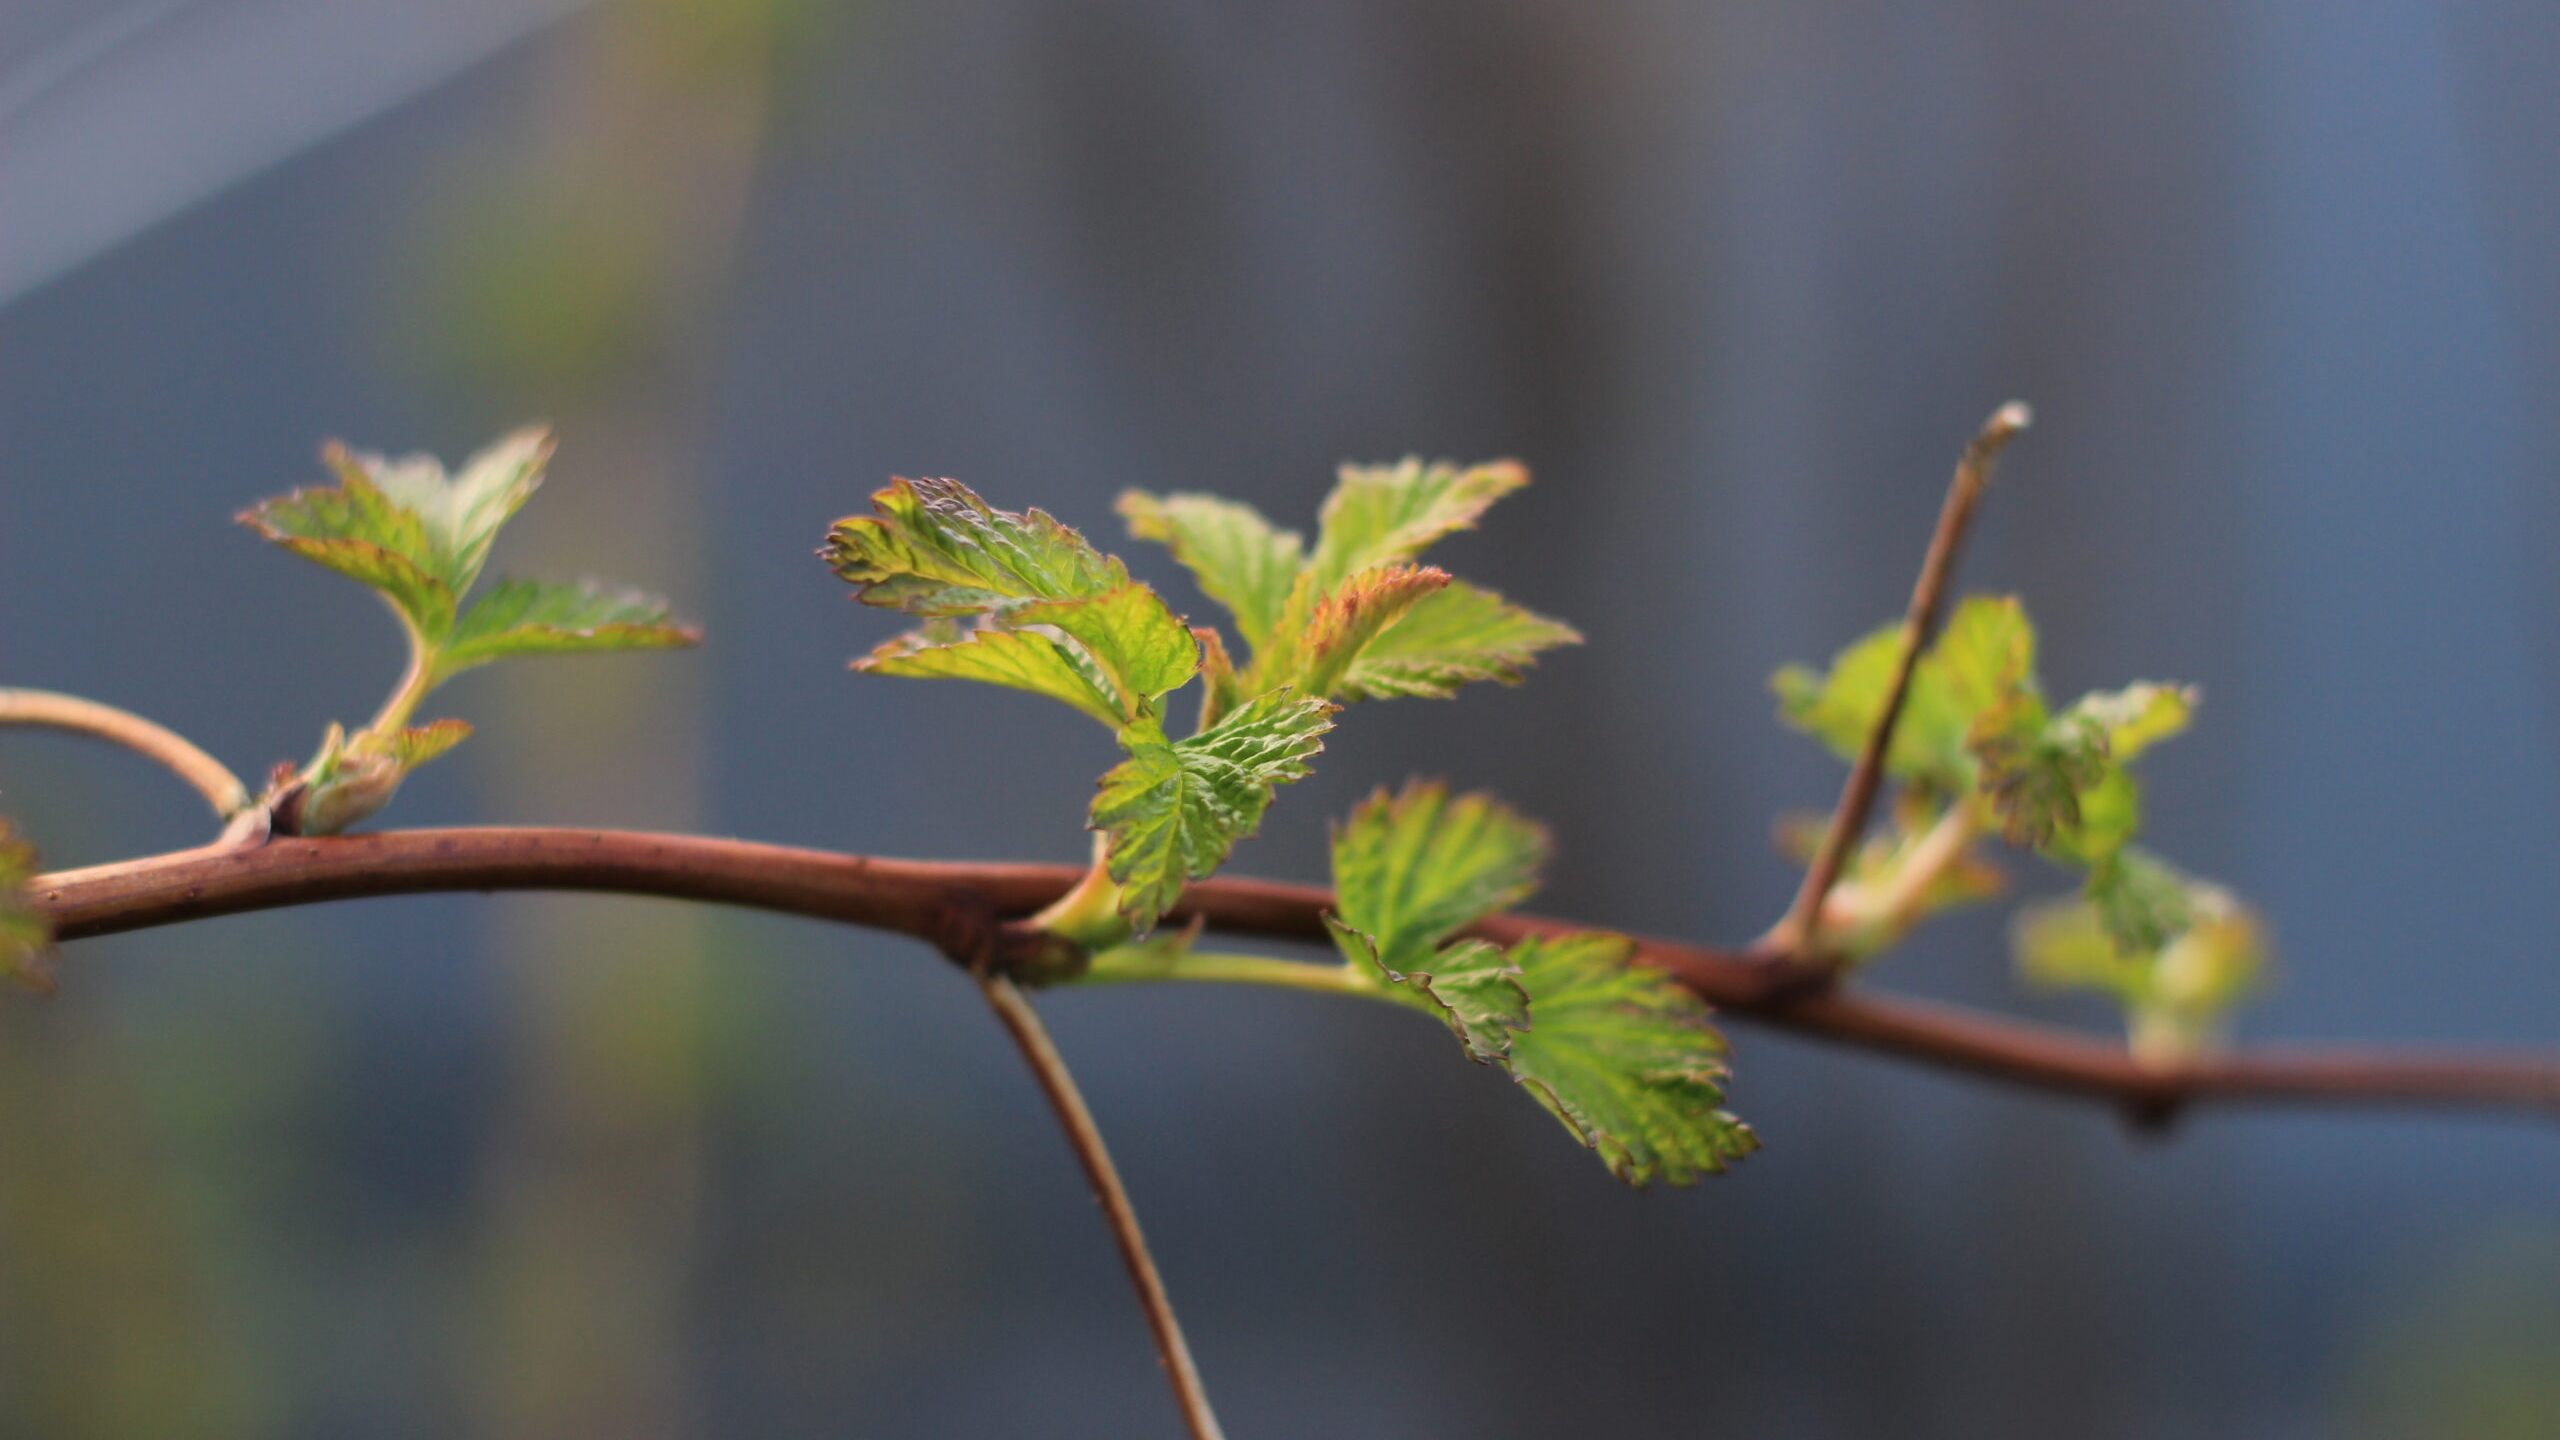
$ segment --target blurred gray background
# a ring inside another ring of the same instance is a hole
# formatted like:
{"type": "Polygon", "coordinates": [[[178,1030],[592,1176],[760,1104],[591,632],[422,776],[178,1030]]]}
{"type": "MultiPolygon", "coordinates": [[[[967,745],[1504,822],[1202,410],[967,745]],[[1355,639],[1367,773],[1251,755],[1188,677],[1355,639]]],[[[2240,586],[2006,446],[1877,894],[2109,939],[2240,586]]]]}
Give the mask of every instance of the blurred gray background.
{"type": "MultiPolygon", "coordinates": [[[[533,416],[560,426],[554,482],[501,547],[498,568],[648,583],[710,627],[700,653],[531,664],[471,676],[441,699],[484,734],[410,783],[390,820],[655,824],[894,854],[1071,859],[1104,739],[1031,696],[848,676],[843,663],[887,633],[808,552],[892,473],[948,475],[1112,537],[1118,488],[1214,488],[1303,524],[1341,459],[1519,456],[1540,478],[1448,562],[1590,634],[1518,690],[1359,709],[1236,867],[1313,879],[1327,815],[1413,771],[1494,787],[1561,832],[1548,910],[1702,939],[1754,933],[1791,891],[1768,823],[1835,793],[1834,764],[1771,722],[1767,672],[1829,651],[1899,607],[1956,447],[2003,398],[2039,407],[1995,494],[1965,581],[2028,596],[2059,691],[2149,676],[2204,686],[2200,728],[2147,762],[2158,845],[2270,913],[2288,982],[2245,1034],[2560,1046],[2560,640],[2560,267],[2560,13],[2546,6],[2333,0],[2071,6],[2010,0],[1193,4],[680,0],[9,0],[0,6],[0,678],[92,694],[175,723],[250,773],[370,710],[398,661],[379,607],[229,525],[247,501],[317,479],[320,439],[460,455],[533,416]]],[[[638,901],[429,897],[281,913],[73,946],[60,1002],[0,1004],[0,1435],[33,1437],[1172,1436],[1178,1429],[1105,1236],[1027,1081],[965,985],[913,944],[638,901]]],[[[1064,994],[1047,1008],[1119,1150],[1232,1431],[1252,1437],[2533,1437],[2560,1433],[2560,1146],[2546,1123],[2408,1114],[2205,1113],[2154,1144],[2100,1112],[1736,1028],[1735,1100],[1769,1148],[1695,1193],[1627,1194],[1524,1100],[1408,1017],[1279,993],[1064,994]]],[[[193,798],[125,757],[39,736],[7,738],[0,789],[55,863],[88,863],[204,839],[193,798]]],[[[1989,912],[1931,931],[1874,982],[2106,1029],[2102,1008],[2016,992],[1989,912]]]]}

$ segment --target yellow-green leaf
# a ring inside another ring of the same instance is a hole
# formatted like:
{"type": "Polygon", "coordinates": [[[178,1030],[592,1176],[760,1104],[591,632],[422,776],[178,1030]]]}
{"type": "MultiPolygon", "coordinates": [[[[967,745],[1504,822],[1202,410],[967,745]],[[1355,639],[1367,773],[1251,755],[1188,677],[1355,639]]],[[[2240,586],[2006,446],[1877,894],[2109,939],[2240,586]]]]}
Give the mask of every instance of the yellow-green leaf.
{"type": "Polygon", "coordinates": [[[1336,910],[1343,923],[1373,941],[1374,956],[1349,955],[1354,962],[1373,961],[1387,979],[1427,967],[1438,948],[1458,930],[1517,904],[1533,892],[1551,847],[1546,831],[1484,792],[1453,796],[1443,783],[1416,780],[1395,794],[1377,790],[1334,829],[1331,848],[1336,910]]]}
{"type": "Polygon", "coordinates": [[[1165,544],[1196,579],[1202,591],[1230,612],[1244,641],[1257,652],[1265,645],[1304,563],[1303,542],[1298,532],[1279,530],[1249,505],[1203,494],[1179,493],[1162,496],[1132,489],[1120,495],[1117,506],[1133,537],[1165,544]]]}
{"type": "Polygon", "coordinates": [[[1473,528],[1478,518],[1497,500],[1529,483],[1526,469],[1512,461],[1467,466],[1409,458],[1394,465],[1346,465],[1340,469],[1337,486],[1321,508],[1319,541],[1307,567],[1316,598],[1329,593],[1344,580],[1361,571],[1412,560],[1433,542],[1454,531],[1473,528]]]}
{"type": "Polygon", "coordinates": [[[1122,888],[1121,913],[1142,934],[1176,901],[1186,883],[1212,873],[1239,840],[1254,833],[1277,785],[1305,777],[1308,758],[1319,751],[1334,706],[1283,691],[1252,698],[1224,717],[1216,726],[1179,742],[1167,743],[1152,719],[1131,727],[1121,737],[1130,757],[1103,777],[1091,813],[1092,827],[1107,834],[1107,873],[1122,888]]]}
{"type": "Polygon", "coordinates": [[[1662,972],[1632,963],[1633,943],[1622,936],[1595,934],[1524,939],[1508,951],[1529,996],[1529,1026],[1513,1034],[1503,1064],[1520,1083],[1619,1178],[1639,1187],[1658,1181],[1682,1187],[1755,1151],[1761,1143],[1748,1126],[1724,1110],[1725,1046],[1702,1002],[1662,972]]]}
{"type": "Polygon", "coordinates": [[[1560,645],[1581,643],[1582,636],[1569,626],[1506,602],[1499,594],[1455,580],[1425,596],[1362,648],[1331,692],[1339,699],[1358,700],[1399,697],[1452,698],[1461,685],[1482,680],[1515,685],[1540,651],[1560,645]]]}
{"type": "Polygon", "coordinates": [[[2123,919],[2108,912],[2121,898],[2083,895],[2024,908],[2012,928],[2013,951],[2021,976],[2043,989],[2093,989],[2110,996],[2123,1008],[2135,1054],[2151,1064],[2184,1060],[2215,1042],[2234,1007],[2262,987],[2268,969],[2269,947],[2257,916],[2223,888],[2183,876],[2144,857],[2145,874],[2125,882],[2136,889],[2162,883],[2176,886],[2174,903],[2153,896],[2152,908],[2173,913],[2144,924],[2129,944],[2123,919]]]}
{"type": "Polygon", "coordinates": [[[700,630],[676,621],[663,599],[637,591],[606,586],[590,580],[567,584],[505,578],[465,609],[441,653],[438,673],[447,676],[499,659],[522,655],[680,648],[700,643],[700,630]]]}
{"type": "Polygon", "coordinates": [[[1200,667],[1200,649],[1191,632],[1151,588],[1133,581],[1089,600],[1043,602],[1025,606],[1009,614],[1004,623],[1016,626],[1049,626],[1073,638],[1105,673],[1120,696],[1123,723],[1136,719],[1145,703],[1185,684],[1200,667]]]}
{"type": "Polygon", "coordinates": [[[1098,553],[1080,534],[1036,508],[1019,514],[993,509],[967,487],[947,479],[899,479],[873,495],[874,514],[838,520],[822,554],[839,576],[856,586],[862,602],[926,617],[1000,613],[1034,601],[1093,599],[1129,583],[1120,561],[1098,553]]]}
{"type": "Polygon", "coordinates": [[[1342,687],[1347,672],[1382,634],[1437,591],[1450,584],[1450,575],[1436,568],[1398,565],[1376,567],[1350,577],[1318,603],[1297,643],[1294,681],[1304,693],[1333,698],[1342,687]]]}
{"type": "Polygon", "coordinates": [[[871,673],[918,678],[951,678],[989,683],[1046,695],[1064,702],[1117,731],[1129,721],[1107,679],[1089,664],[1079,650],[1039,632],[990,628],[975,631],[959,642],[935,644],[914,633],[891,640],[854,663],[855,669],[871,673]]]}

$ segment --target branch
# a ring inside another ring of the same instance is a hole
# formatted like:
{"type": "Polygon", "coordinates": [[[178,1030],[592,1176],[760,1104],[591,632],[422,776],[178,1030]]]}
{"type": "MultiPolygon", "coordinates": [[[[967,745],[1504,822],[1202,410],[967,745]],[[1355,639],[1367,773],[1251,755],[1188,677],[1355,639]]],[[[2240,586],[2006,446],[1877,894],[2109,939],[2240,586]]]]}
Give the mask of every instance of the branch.
{"type": "Polygon", "coordinates": [[[1822,842],[1787,915],[1772,937],[1778,948],[1806,957],[1822,974],[1836,970],[1836,963],[1824,959],[1818,938],[1822,906],[1868,822],[1880,788],[1885,761],[1921,650],[1938,625],[1957,554],[2002,449],[2031,422],[2031,411],[2014,400],[1998,409],[1985,423],[1960,457],[1908,605],[1895,662],[1880,712],[1847,779],[1822,842]]]}
{"type": "Polygon", "coordinates": [[[109,705],[79,697],[34,689],[0,689],[0,725],[43,727],[81,734],[120,745],[168,768],[203,796],[221,819],[230,820],[251,804],[250,792],[225,765],[181,735],[147,719],[109,705]]]}
{"type": "MultiPolygon", "coordinates": [[[[737,905],[888,930],[942,944],[955,909],[974,906],[998,916],[1026,916],[1065,892],[1083,873],[1073,866],[891,860],[706,837],[615,831],[490,827],[285,839],[225,853],[194,851],[36,877],[27,890],[66,941],[205,918],[338,899],[440,891],[561,890],[614,892],[737,905]]],[[[1806,965],[1794,957],[1638,937],[1637,959],[1667,972],[1727,1013],[1836,1043],[2037,1089],[2117,1104],[2144,1118],[2162,1118],[2191,1102],[2406,1104],[2519,1109],[2560,1116],[2560,1060],[2535,1056],[2440,1055],[2389,1051],[2273,1049],[2197,1059],[2171,1068],[2137,1065],[2121,1046],[2050,1027],[1918,1001],[1805,986],[1806,965]]],[[[1237,933],[1319,940],[1332,895],[1319,887],[1219,878],[1194,885],[1170,918],[1237,933]]],[[[1488,921],[1475,932],[1498,943],[1581,928],[1563,921],[1511,914],[1488,921]]]]}
{"type": "Polygon", "coordinates": [[[1058,1119],[1108,1221],[1129,1276],[1139,1296],[1160,1357],[1194,1440],[1224,1439],[1160,1275],[1147,1246],[1135,1209],[1088,1107],[1035,1009],[1014,982],[1001,974],[977,977],[984,995],[1033,1072],[1058,1119]]]}

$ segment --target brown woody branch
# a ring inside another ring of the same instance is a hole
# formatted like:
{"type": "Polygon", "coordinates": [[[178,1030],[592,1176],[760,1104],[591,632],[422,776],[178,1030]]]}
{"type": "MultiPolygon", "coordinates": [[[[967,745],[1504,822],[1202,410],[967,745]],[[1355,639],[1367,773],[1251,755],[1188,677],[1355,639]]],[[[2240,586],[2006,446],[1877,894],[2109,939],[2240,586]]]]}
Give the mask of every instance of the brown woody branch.
{"type": "MultiPolygon", "coordinates": [[[[1075,866],[894,860],[691,835],[519,827],[483,827],[283,839],[232,852],[192,851],[37,877],[29,890],[66,941],[258,910],[369,896],[448,891],[557,890],[612,892],[736,905],[893,931],[929,941],[981,968],[1036,970],[1050,959],[1039,936],[988,921],[1029,915],[1065,891],[1080,875],[1075,866]]],[[[2157,1069],[2136,1064],[2121,1046],[2056,1028],[1921,1001],[1804,985],[1800,959],[1639,937],[1637,954],[1727,1013],[1821,1039],[2027,1087],[2115,1103],[2139,1118],[2160,1120],[2192,1102],[2399,1104],[2522,1109],[2560,1116],[2560,1058],[2348,1049],[2257,1049],[2157,1069]]],[[[1318,887],[1222,878],[1194,885],[1173,917],[1236,933],[1319,940],[1331,893],[1318,887]]],[[[1510,914],[1486,922],[1478,932],[1496,942],[1584,928],[1564,921],[1510,914]]]]}
{"type": "Polygon", "coordinates": [[[1837,973],[1840,961],[1822,948],[1819,934],[1823,905],[1867,825],[1880,791],[1885,763],[1921,652],[1939,625],[1956,560],[2003,448],[2032,422],[2030,410],[2014,400],[1993,413],[1963,452],[1948,488],[1906,610],[1893,669],[1877,716],[1846,780],[1820,843],[1787,915],[1770,937],[1773,945],[1804,960],[1816,979],[1837,973]]]}

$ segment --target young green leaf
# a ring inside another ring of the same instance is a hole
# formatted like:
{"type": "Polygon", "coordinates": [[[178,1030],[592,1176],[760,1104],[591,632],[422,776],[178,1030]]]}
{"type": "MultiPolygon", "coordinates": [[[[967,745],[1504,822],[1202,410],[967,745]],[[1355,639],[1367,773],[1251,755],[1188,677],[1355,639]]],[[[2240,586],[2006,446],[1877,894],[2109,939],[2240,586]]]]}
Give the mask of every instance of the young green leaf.
{"type": "Polygon", "coordinates": [[[261,503],[240,514],[240,520],[282,547],[377,588],[427,642],[440,642],[454,625],[455,606],[479,576],[497,532],[539,485],[553,445],[546,430],[533,426],[511,434],[471,458],[460,474],[449,478],[440,462],[424,454],[390,458],[330,444],[322,456],[339,480],[336,490],[307,489],[261,503]]]}
{"type": "Polygon", "coordinates": [[[2092,727],[2106,737],[2109,752],[2118,762],[2129,762],[2157,742],[2181,734],[2189,725],[2198,696],[2195,688],[2140,682],[2116,691],[2090,692],[2065,711],[2060,721],[2092,727]]]}
{"type": "Polygon", "coordinates": [[[1748,1126],[1723,1110],[1724,1046],[1702,1002],[1663,973],[1632,963],[1633,943],[1621,936],[1590,934],[1523,939],[1508,952],[1530,997],[1530,1025],[1513,1035],[1504,1066],[1620,1179],[1639,1187],[1657,1180],[1682,1187],[1755,1151],[1761,1142],[1748,1126]]]}
{"type": "Polygon", "coordinates": [[[1129,580],[1120,560],[1096,552],[1080,535],[1036,509],[1020,514],[995,510],[957,481],[898,481],[874,495],[875,515],[838,521],[824,555],[866,602],[928,617],[927,628],[884,644],[855,668],[884,674],[978,680],[1053,696],[1114,728],[1157,722],[1153,701],[1188,681],[1201,665],[1201,648],[1193,634],[1148,586],[1129,580]],[[951,618],[975,614],[981,621],[975,633],[958,632],[951,618]]]}
{"type": "MultiPolygon", "coordinates": [[[[274,544],[376,589],[401,617],[413,635],[431,643],[441,640],[453,627],[458,596],[438,572],[422,521],[413,513],[397,506],[351,465],[336,489],[308,488],[262,502],[236,517],[274,544]]],[[[343,453],[333,448],[328,457],[335,463],[343,453]]]]}
{"type": "Polygon", "coordinates": [[[1977,718],[1969,744],[1980,764],[1980,781],[2011,844],[2034,847],[2059,860],[2085,868],[2102,863],[2139,832],[2141,793],[2125,764],[2152,744],[2182,731],[2192,711],[2193,692],[2145,682],[2119,691],[2093,693],[2053,717],[2030,688],[2017,690],[1977,718]]]}
{"type": "Polygon", "coordinates": [[[1152,701],[1186,683],[1200,668],[1199,646],[1192,633],[1151,588],[1131,581],[1090,600],[1041,602],[1013,611],[1007,623],[1020,626],[1048,626],[1071,636],[1106,674],[1120,701],[1124,722],[1137,720],[1152,701]]]}
{"type": "Polygon", "coordinates": [[[1279,691],[1248,700],[1208,730],[1171,744],[1153,720],[1129,727],[1121,737],[1130,757],[1103,777],[1091,814],[1092,827],[1108,835],[1108,876],[1121,887],[1120,912],[1140,934],[1150,929],[1190,880],[1210,875],[1239,840],[1254,833],[1277,785],[1301,779],[1331,724],[1332,704],[1279,691]]]}
{"type": "Polygon", "coordinates": [[[1279,530],[1250,506],[1204,494],[1180,493],[1162,496],[1134,489],[1120,495],[1117,506],[1133,537],[1166,544],[1195,578],[1202,591],[1230,612],[1245,643],[1257,651],[1266,643],[1304,563],[1303,540],[1297,532],[1279,530]]]}
{"type": "Polygon", "coordinates": [[[1452,797],[1446,785],[1416,780],[1394,795],[1376,791],[1334,830],[1332,845],[1336,913],[1327,923],[1349,963],[1425,1002],[1460,1037],[1472,1059],[1489,1063],[1508,1052],[1511,1032],[1529,1024],[1529,998],[1514,967],[1498,948],[1473,940],[1444,943],[1463,927],[1516,904],[1533,892],[1550,846],[1545,830],[1483,793],[1452,797]]]}
{"type": "Polygon", "coordinates": [[[2013,948],[2021,975],[2039,987],[2094,989],[2112,996],[2126,1012],[2133,1049],[2147,1063],[2170,1063],[2185,1059],[2215,1042],[2232,1008],[2261,986],[2268,964],[2268,945],[2257,917],[2223,888],[2185,877],[2145,856],[2143,876],[2131,888],[2174,886],[2174,901],[2151,895],[2152,919],[2141,927],[2141,943],[2127,944],[2127,929],[2101,899],[2086,895],[2027,907],[2012,928],[2013,948]]]}
{"type": "MultiPolygon", "coordinates": [[[[1939,637],[1917,662],[1886,760],[1887,773],[1895,779],[1956,795],[1973,790],[1977,766],[1968,744],[1978,718],[2007,700],[2034,701],[2034,633],[2019,603],[2012,597],[1970,597],[1957,606],[1939,637]]],[[[1783,668],[1771,679],[1786,723],[1814,735],[1844,759],[1855,760],[1880,715],[1900,642],[1900,625],[1880,627],[1842,651],[1824,675],[1798,665],[1783,668]]]]}
{"type": "Polygon", "coordinates": [[[37,994],[51,996],[58,987],[58,975],[53,961],[51,928],[43,914],[33,904],[25,888],[38,872],[38,852],[5,820],[0,820],[0,975],[37,994]]]}
{"type": "Polygon", "coordinates": [[[611,587],[590,580],[567,584],[502,578],[463,612],[439,658],[439,671],[447,676],[496,660],[521,655],[679,648],[699,644],[701,631],[675,621],[665,601],[638,591],[611,587]]]}
{"type": "Polygon", "coordinates": [[[1090,600],[1130,583],[1122,562],[1099,553],[1077,532],[1036,508],[1019,514],[993,509],[965,486],[948,479],[899,479],[873,495],[874,515],[847,517],[834,524],[822,555],[841,578],[856,586],[861,602],[924,617],[949,617],[1002,612],[1040,600],[1090,600]]]}
{"type": "Polygon", "coordinates": [[[1036,631],[985,628],[968,633],[964,640],[935,643],[918,631],[892,639],[854,663],[855,670],[886,675],[970,680],[1029,691],[1062,701],[1117,731],[1131,721],[1113,684],[1078,647],[1036,631]]]}
{"type": "Polygon", "coordinates": [[[1358,651],[1329,692],[1345,701],[1402,697],[1451,699],[1462,685],[1482,681],[1516,685],[1539,652],[1556,646],[1581,643],[1583,637],[1571,627],[1509,603],[1496,593],[1454,580],[1417,600],[1402,616],[1358,651]]]}
{"type": "Polygon", "coordinates": [[[1518,968],[1497,945],[1469,938],[1421,955],[1414,970],[1399,972],[1384,966],[1373,938],[1329,915],[1325,923],[1342,953],[1354,968],[1398,988],[1395,992],[1435,1014],[1460,1039],[1469,1058],[1478,1063],[1499,1063],[1510,1051],[1514,1032],[1530,1028],[1530,999],[1518,968]]]}
{"type": "Polygon", "coordinates": [[[546,430],[520,429],[474,456],[453,476],[430,455],[387,458],[330,445],[323,456],[339,481],[335,488],[311,488],[261,503],[238,516],[265,539],[377,589],[403,619],[411,658],[400,685],[369,724],[351,737],[334,725],[318,756],[268,796],[289,832],[329,835],[367,818],[390,799],[404,774],[471,733],[458,721],[411,727],[420,702],[452,675],[494,660],[518,655],[686,646],[699,642],[699,631],[675,622],[657,599],[591,582],[569,585],[505,579],[466,609],[462,602],[482,573],[498,532],[538,488],[553,447],[546,430]]]}
{"type": "Polygon", "coordinates": [[[1348,671],[1383,634],[1452,580],[1446,572],[1432,567],[1382,566],[1356,574],[1319,602],[1296,644],[1298,658],[1296,681],[1306,693],[1330,698],[1342,689],[1348,671]]]}
{"type": "Polygon", "coordinates": [[[1531,894],[1549,848],[1545,831],[1483,793],[1453,797],[1437,783],[1412,782],[1396,795],[1374,793],[1335,832],[1332,844],[1336,910],[1327,925],[1349,963],[1439,1015],[1477,1061],[1499,1064],[1624,1179],[1639,1186],[1657,1179],[1684,1185],[1757,1147],[1750,1130],[1720,1110],[1723,1046],[1701,1002],[1657,971],[1632,967],[1632,942],[1618,936],[1531,937],[1504,952],[1481,940],[1448,937],[1531,894]]]}
{"type": "Polygon", "coordinates": [[[1336,912],[1344,926],[1369,938],[1373,956],[1351,955],[1354,963],[1372,962],[1388,980],[1427,967],[1440,946],[1458,930],[1517,904],[1532,894],[1551,847],[1546,831],[1484,792],[1453,797],[1443,783],[1416,780],[1392,796],[1382,788],[1361,803],[1332,835],[1336,912]]]}
{"type": "Polygon", "coordinates": [[[1529,483],[1525,468],[1508,461],[1465,467],[1411,457],[1395,465],[1341,467],[1336,487],[1321,509],[1319,541],[1305,571],[1315,598],[1331,593],[1342,581],[1361,571],[1411,561],[1438,538],[1471,527],[1494,502],[1529,483]]]}
{"type": "Polygon", "coordinates": [[[1241,697],[1289,686],[1304,694],[1342,700],[1418,696],[1447,699],[1460,685],[1481,679],[1513,684],[1541,650],[1581,639],[1572,629],[1412,562],[1435,539],[1472,525],[1493,501],[1527,483],[1526,471],[1510,462],[1468,467],[1410,459],[1392,466],[1346,466],[1321,511],[1321,533],[1311,556],[1295,532],[1279,531],[1251,508],[1201,495],[1124,494],[1119,505],[1135,536],[1167,543],[1209,594],[1232,612],[1251,650],[1228,695],[1212,692],[1203,710],[1213,718],[1241,697]]]}
{"type": "Polygon", "coordinates": [[[457,719],[442,719],[421,727],[409,727],[393,733],[380,742],[405,773],[442,755],[474,733],[471,724],[457,719]]]}

